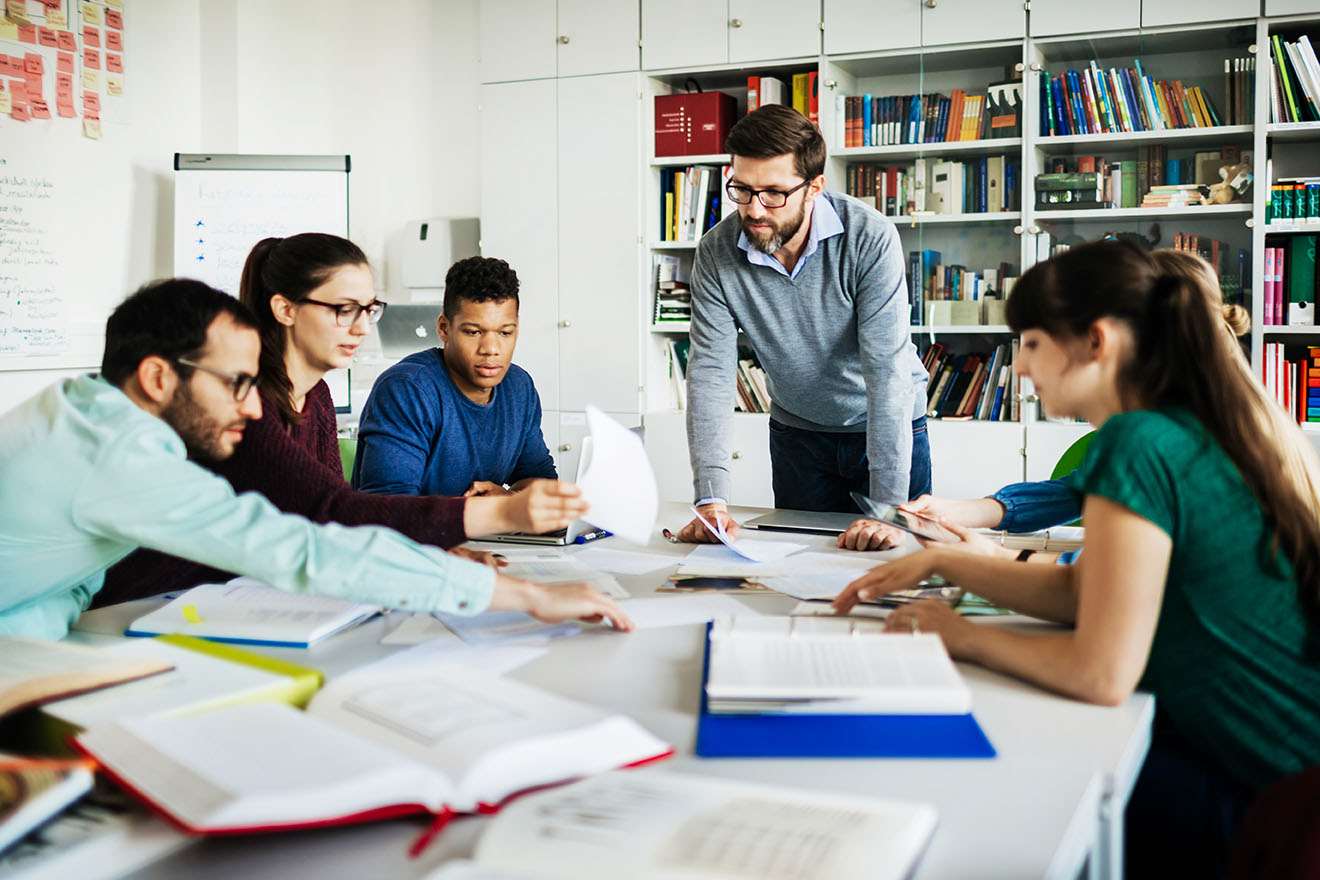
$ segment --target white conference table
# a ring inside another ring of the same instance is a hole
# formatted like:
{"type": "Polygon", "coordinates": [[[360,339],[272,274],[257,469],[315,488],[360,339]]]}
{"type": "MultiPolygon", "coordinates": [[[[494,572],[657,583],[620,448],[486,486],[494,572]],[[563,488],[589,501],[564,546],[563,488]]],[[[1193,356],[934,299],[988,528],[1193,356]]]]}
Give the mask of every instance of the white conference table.
{"type": "MultiPolygon", "coordinates": [[[[554,641],[546,655],[509,674],[518,680],[628,715],[676,747],[676,757],[640,771],[693,773],[934,803],[940,823],[915,874],[917,878],[1121,877],[1123,809],[1149,744],[1154,701],[1139,693],[1119,707],[1099,707],[1065,699],[973,665],[959,664],[972,690],[974,714],[999,754],[990,760],[798,760],[702,759],[693,755],[705,627],[691,625],[646,630],[624,635],[601,629],[554,641]]],[[[309,877],[422,877],[449,858],[469,855],[487,818],[467,818],[451,824],[418,859],[410,860],[405,851],[426,824],[419,818],[308,832],[203,840],[177,851],[133,876],[150,878],[309,877]]],[[[332,677],[399,650],[378,642],[404,618],[392,613],[307,650],[275,649],[269,653],[321,668],[332,677]]],[[[616,575],[633,596],[649,596],[673,572],[670,568],[642,576],[616,575]]],[[[777,594],[736,597],[762,613],[787,613],[797,601],[777,594]]],[[[685,505],[662,505],[661,523],[675,529],[687,520],[685,505]]],[[[1052,626],[1022,618],[994,618],[981,623],[1027,630],[1052,626]]],[[[794,535],[813,550],[833,549],[833,538],[794,535]]],[[[658,553],[683,554],[656,534],[651,549],[658,553]]]]}

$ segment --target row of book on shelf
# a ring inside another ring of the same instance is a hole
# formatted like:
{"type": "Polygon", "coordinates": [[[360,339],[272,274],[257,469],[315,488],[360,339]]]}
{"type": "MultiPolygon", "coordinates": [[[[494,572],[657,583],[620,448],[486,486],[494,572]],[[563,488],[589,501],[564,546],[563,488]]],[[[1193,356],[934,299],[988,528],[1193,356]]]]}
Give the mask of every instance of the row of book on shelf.
{"type": "Polygon", "coordinates": [[[1277,33],[1271,36],[1270,53],[1270,103],[1271,123],[1294,123],[1320,120],[1320,68],[1314,48],[1306,35],[1293,42],[1284,41],[1277,33]]]}
{"type": "MultiPolygon", "coordinates": [[[[768,380],[764,370],[750,353],[743,353],[737,361],[735,411],[743,413],[769,413],[772,403],[768,387],[768,380]]],[[[686,409],[686,376],[690,346],[690,338],[668,340],[666,347],[667,369],[677,409],[686,409]]]]}
{"type": "MultiPolygon", "coordinates": [[[[1199,86],[1182,84],[1181,80],[1157,80],[1144,72],[1140,59],[1134,59],[1134,67],[1101,69],[1093,58],[1085,68],[1061,70],[1057,75],[1041,75],[1040,80],[1040,136],[1059,136],[1210,127],[1226,124],[1209,95],[1199,86]]],[[[1242,95],[1250,94],[1243,85],[1242,95]]]]}
{"type": "Polygon", "coordinates": [[[951,354],[942,343],[930,344],[922,361],[930,376],[928,385],[927,416],[949,420],[1019,421],[1018,379],[1013,369],[1019,343],[1015,340],[997,345],[993,351],[984,353],[951,354]]]}
{"type": "Polygon", "coordinates": [[[886,165],[857,162],[848,166],[844,190],[850,195],[874,202],[876,209],[885,216],[909,216],[917,214],[957,215],[1020,210],[1019,159],[1007,156],[988,156],[956,162],[939,158],[920,158],[905,164],[886,165]]]}
{"type": "Polygon", "coordinates": [[[1263,370],[1262,378],[1266,389],[1298,424],[1313,430],[1320,430],[1320,347],[1314,346],[1295,348],[1284,343],[1266,343],[1264,347],[1263,370]]]}
{"type": "Polygon", "coordinates": [[[659,206],[660,242],[695,242],[726,215],[735,211],[737,207],[725,198],[724,185],[732,173],[729,165],[718,166],[698,165],[684,167],[662,168],[660,172],[659,206]]]}
{"type": "Polygon", "coordinates": [[[749,76],[747,80],[747,112],[750,113],[766,105],[781,104],[790,106],[819,126],[819,102],[818,75],[816,71],[791,74],[791,85],[774,76],[749,76]]]}
{"type": "Polygon", "coordinates": [[[1271,183],[1269,200],[1266,205],[1266,223],[1278,221],[1320,221],[1320,176],[1280,178],[1271,183]]]}
{"type": "Polygon", "coordinates": [[[656,254],[654,259],[655,263],[655,284],[652,323],[657,325],[667,323],[690,323],[692,314],[689,276],[686,262],[677,255],[667,254],[656,254]]]}
{"type": "Polygon", "coordinates": [[[1021,136],[1022,81],[1008,81],[989,85],[985,95],[973,95],[956,88],[947,96],[940,94],[922,94],[879,96],[869,94],[835,97],[836,142],[847,148],[911,144],[939,143],[1017,137],[1021,136]]]}
{"type": "MultiPolygon", "coordinates": [[[[1241,248],[1234,249],[1229,243],[1198,234],[1175,232],[1169,241],[1173,249],[1194,253],[1207,261],[1218,276],[1221,291],[1224,301],[1241,305],[1245,304],[1247,292],[1242,281],[1251,277],[1251,254],[1249,250],[1241,248]]],[[[1069,243],[1054,241],[1047,231],[1037,235],[1037,260],[1044,260],[1065,252],[1071,247],[1069,243]]],[[[1142,247],[1163,247],[1162,233],[1157,225],[1151,225],[1151,238],[1142,238],[1142,247]]],[[[1125,237],[1128,233],[1116,234],[1108,233],[1104,237],[1125,237]]]]}
{"type": "Polygon", "coordinates": [[[1168,208],[1202,204],[1204,188],[1221,180],[1220,169],[1252,162],[1252,153],[1231,145],[1211,150],[1200,150],[1183,157],[1169,157],[1165,145],[1138,147],[1135,158],[1108,160],[1101,156],[1056,157],[1047,161],[1045,171],[1035,177],[1036,207],[1048,210],[1099,208],[1168,208]]]}
{"type": "Polygon", "coordinates": [[[975,270],[956,264],[944,265],[940,251],[926,249],[909,253],[909,287],[911,307],[910,324],[915,325],[959,325],[1004,324],[1004,305],[1017,279],[1016,267],[1002,262],[998,267],[975,270]]]}
{"type": "Polygon", "coordinates": [[[1278,236],[1268,239],[1264,254],[1264,281],[1263,324],[1270,326],[1290,325],[1313,326],[1316,322],[1317,276],[1316,257],[1317,235],[1311,234],[1288,235],[1280,247],[1278,236]]]}

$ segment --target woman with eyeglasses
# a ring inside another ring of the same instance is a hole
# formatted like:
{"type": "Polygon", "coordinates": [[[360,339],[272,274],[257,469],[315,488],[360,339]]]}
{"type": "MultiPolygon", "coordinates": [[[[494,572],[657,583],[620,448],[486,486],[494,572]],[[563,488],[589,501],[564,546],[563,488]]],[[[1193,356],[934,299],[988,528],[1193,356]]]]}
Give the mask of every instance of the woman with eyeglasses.
{"type": "MultiPolygon", "coordinates": [[[[540,479],[514,495],[467,497],[377,495],[354,491],[343,478],[333,400],[324,378],[329,371],[347,366],[387,305],[376,298],[368,259],[358,246],[343,237],[321,233],[305,233],[285,238],[264,238],[246,258],[239,297],[258,318],[262,334],[261,375],[254,391],[236,387],[236,393],[260,393],[263,417],[247,425],[243,440],[231,458],[219,463],[201,462],[230,481],[236,491],[258,491],[283,511],[303,515],[315,522],[386,525],[415,540],[449,549],[472,537],[506,531],[545,532],[563,528],[587,510],[576,485],[540,479]]],[[[140,550],[110,569],[95,604],[104,605],[225,578],[226,574],[153,551],[140,550]]],[[[458,553],[489,562],[487,554],[458,553]]]]}

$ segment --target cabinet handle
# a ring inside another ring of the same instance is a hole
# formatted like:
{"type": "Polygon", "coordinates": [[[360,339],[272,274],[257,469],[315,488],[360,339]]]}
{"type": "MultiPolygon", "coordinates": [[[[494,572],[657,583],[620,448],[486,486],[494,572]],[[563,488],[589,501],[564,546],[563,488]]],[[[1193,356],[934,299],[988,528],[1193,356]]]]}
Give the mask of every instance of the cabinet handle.
{"type": "Polygon", "coordinates": [[[1041,233],[1042,229],[1038,225],[1032,224],[1027,230],[1030,234],[1037,235],[1041,233]]]}
{"type": "Polygon", "coordinates": [[[1255,222],[1254,224],[1254,219],[1247,219],[1245,222],[1245,226],[1248,228],[1254,228],[1255,222]]]}
{"type": "Polygon", "coordinates": [[[1252,43],[1247,48],[1248,53],[1253,55],[1257,54],[1258,50],[1257,44],[1252,43]]]}
{"type": "Polygon", "coordinates": [[[1043,69],[1041,64],[1034,62],[1029,65],[1029,69],[1034,72],[1039,72],[1043,69]]]}
{"type": "Polygon", "coordinates": [[[569,320],[562,320],[558,322],[558,327],[562,329],[564,328],[568,328],[572,325],[569,320]]]}
{"type": "Polygon", "coordinates": [[[836,89],[838,85],[837,81],[833,80],[826,80],[825,83],[826,88],[832,91],[836,89]]]}
{"type": "Polygon", "coordinates": [[[925,4],[926,8],[931,9],[936,8],[937,4],[937,0],[925,0],[925,4]]]}
{"type": "Polygon", "coordinates": [[[558,446],[558,451],[563,452],[568,452],[572,450],[572,443],[563,443],[558,446]]]}
{"type": "Polygon", "coordinates": [[[743,25],[743,20],[736,18],[730,20],[730,26],[734,28],[741,28],[743,25]]]}
{"type": "Polygon", "coordinates": [[[566,45],[570,43],[570,37],[567,35],[559,35],[557,42],[562,45],[566,45]]]}
{"type": "Polygon", "coordinates": [[[733,451],[730,457],[734,460],[738,460],[742,458],[742,453],[739,451],[733,451]]]}
{"type": "Polygon", "coordinates": [[[1025,229],[1022,225],[1015,225],[1012,230],[1014,234],[1020,236],[1024,233],[1025,229]]]}

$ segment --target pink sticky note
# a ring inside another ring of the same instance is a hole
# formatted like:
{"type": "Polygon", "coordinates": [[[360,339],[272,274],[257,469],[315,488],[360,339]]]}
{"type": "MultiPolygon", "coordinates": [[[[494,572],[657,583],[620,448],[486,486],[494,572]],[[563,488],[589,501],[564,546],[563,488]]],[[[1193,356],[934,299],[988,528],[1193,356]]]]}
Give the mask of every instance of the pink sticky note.
{"type": "Polygon", "coordinates": [[[11,109],[11,118],[16,121],[23,122],[29,121],[30,117],[29,111],[26,104],[21,105],[15,102],[11,109]]]}
{"type": "Polygon", "coordinates": [[[57,111],[59,116],[63,118],[72,118],[76,117],[76,112],[72,102],[57,102],[57,111]]]}
{"type": "Polygon", "coordinates": [[[74,71],[74,57],[71,53],[65,52],[59,52],[57,58],[57,73],[72,74],[74,71]]]}
{"type": "Polygon", "coordinates": [[[107,52],[106,57],[106,67],[107,71],[115,73],[123,73],[122,56],[107,52]]]}
{"type": "Polygon", "coordinates": [[[54,48],[58,46],[58,39],[56,30],[43,26],[38,28],[38,41],[41,46],[50,48],[54,48]]]}
{"type": "Polygon", "coordinates": [[[51,119],[50,109],[44,100],[30,100],[32,118],[38,119],[51,119]]]}
{"type": "Polygon", "coordinates": [[[85,111],[99,115],[100,105],[99,96],[96,92],[88,91],[84,91],[83,96],[83,104],[85,111]]]}
{"type": "MultiPolygon", "coordinates": [[[[10,56],[0,53],[0,75],[13,75],[13,70],[11,66],[11,61],[10,56]]],[[[22,68],[21,61],[20,62],[20,72],[22,68]]]]}
{"type": "Polygon", "coordinates": [[[20,43],[37,44],[37,29],[35,25],[30,24],[18,23],[18,35],[20,43]]]}
{"type": "Polygon", "coordinates": [[[123,53],[123,45],[122,32],[111,30],[106,32],[106,47],[110,50],[123,53]]]}
{"type": "Polygon", "coordinates": [[[27,74],[39,76],[44,72],[44,68],[42,56],[36,53],[26,53],[24,57],[24,69],[27,74]]]}
{"type": "Polygon", "coordinates": [[[44,98],[43,79],[39,76],[28,75],[25,81],[25,90],[29,100],[44,98]]]}
{"type": "Polygon", "coordinates": [[[112,28],[119,30],[123,30],[123,22],[122,15],[119,11],[112,9],[105,9],[105,20],[107,25],[112,28]]]}
{"type": "Polygon", "coordinates": [[[73,92],[73,81],[72,74],[61,73],[57,73],[56,78],[57,90],[56,88],[57,100],[72,100],[73,92]]]}
{"type": "Polygon", "coordinates": [[[83,66],[88,69],[101,70],[100,52],[94,49],[85,48],[83,52],[83,66]]]}
{"type": "Polygon", "coordinates": [[[27,95],[26,86],[23,81],[15,80],[9,81],[9,88],[12,100],[15,105],[22,104],[27,105],[27,95]]]}
{"type": "Polygon", "coordinates": [[[83,36],[84,46],[90,48],[101,48],[100,30],[94,27],[85,25],[82,32],[83,36]]]}
{"type": "Polygon", "coordinates": [[[72,32],[60,30],[56,33],[58,49],[67,52],[73,52],[77,50],[76,38],[72,32]]]}

